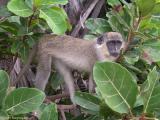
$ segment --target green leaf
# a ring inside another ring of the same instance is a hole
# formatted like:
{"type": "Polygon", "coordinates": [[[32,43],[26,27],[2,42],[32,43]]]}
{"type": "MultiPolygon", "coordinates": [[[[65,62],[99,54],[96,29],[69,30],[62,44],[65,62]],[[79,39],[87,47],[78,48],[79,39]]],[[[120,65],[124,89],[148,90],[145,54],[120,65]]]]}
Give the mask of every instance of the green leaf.
{"type": "Polygon", "coordinates": [[[24,0],[10,0],[8,4],[7,3],[7,8],[12,12],[17,15],[23,17],[28,17],[32,15],[33,13],[32,9],[29,8],[29,5],[28,7],[24,0]]]}
{"type": "Polygon", "coordinates": [[[156,4],[152,11],[152,14],[160,14],[160,2],[156,4]]]}
{"type": "Polygon", "coordinates": [[[50,104],[44,108],[44,109],[41,115],[40,120],[58,120],[58,114],[56,104],[50,103],[52,104],[50,104]]]}
{"type": "Polygon", "coordinates": [[[9,116],[8,115],[5,111],[0,111],[0,120],[9,120],[9,116]]]}
{"type": "Polygon", "coordinates": [[[134,78],[130,72],[119,64],[118,63],[108,62],[103,62],[101,63],[96,63],[94,67],[93,72],[94,79],[99,90],[105,100],[106,104],[113,110],[120,113],[126,113],[131,112],[131,110],[136,100],[138,89],[135,81],[134,78]]]}
{"type": "Polygon", "coordinates": [[[143,42],[142,48],[145,53],[146,55],[147,53],[147,57],[153,62],[157,62],[160,61],[160,56],[156,54],[160,54],[160,41],[150,40],[148,41],[144,43],[143,42]]]}
{"type": "Polygon", "coordinates": [[[11,14],[8,10],[6,6],[7,5],[3,6],[0,6],[0,16],[3,17],[1,16],[6,17],[11,16],[11,14]]]}
{"type": "Polygon", "coordinates": [[[146,0],[148,1],[144,0],[136,0],[137,5],[139,9],[140,16],[144,17],[145,16],[149,14],[155,6],[156,2],[155,0],[146,0]]]}
{"type": "Polygon", "coordinates": [[[36,111],[36,115],[39,119],[41,115],[44,110],[44,108],[49,104],[47,104],[43,102],[38,108],[39,109],[34,110],[35,113],[36,111]]]}
{"type": "Polygon", "coordinates": [[[67,25],[66,16],[64,13],[63,9],[56,7],[52,7],[54,8],[42,9],[41,8],[40,13],[39,17],[44,19],[47,23],[51,29],[55,34],[64,34],[67,29],[67,25]]]}
{"type": "Polygon", "coordinates": [[[88,93],[82,92],[76,92],[74,98],[74,102],[82,107],[87,109],[90,110],[97,112],[99,112],[100,107],[99,109],[100,99],[88,93]]]}
{"type": "Polygon", "coordinates": [[[19,40],[18,40],[14,42],[11,47],[11,52],[14,54],[18,52],[20,47],[22,46],[23,42],[19,40]]]}
{"type": "Polygon", "coordinates": [[[144,41],[143,46],[148,47],[150,47],[160,49],[160,41],[153,40],[149,40],[145,42],[144,41]]]}
{"type": "Polygon", "coordinates": [[[143,98],[144,104],[144,113],[149,113],[154,111],[155,110],[159,110],[160,108],[160,89],[159,78],[159,74],[156,70],[156,68],[155,66],[151,72],[150,72],[146,81],[142,84],[141,89],[141,94],[143,98]]]}
{"type": "Polygon", "coordinates": [[[119,17],[120,17],[117,13],[113,12],[110,12],[105,15],[108,17],[108,22],[110,25],[112,29],[112,31],[115,31],[121,33],[124,39],[127,35],[128,33],[128,28],[125,27],[127,26],[125,22],[125,25],[123,25],[124,21],[124,20],[121,19],[120,21],[119,17]],[[123,22],[123,23],[121,22],[122,20],[123,22]]]}
{"type": "Polygon", "coordinates": [[[126,62],[130,64],[134,65],[136,61],[137,62],[139,60],[139,56],[134,56],[130,55],[132,56],[127,56],[125,55],[124,57],[126,62]]]}
{"type": "Polygon", "coordinates": [[[88,19],[85,23],[86,27],[90,30],[91,33],[96,34],[103,34],[103,33],[112,31],[112,30],[107,20],[100,18],[92,18],[88,19]]]}
{"type": "Polygon", "coordinates": [[[36,41],[34,37],[32,36],[28,36],[28,37],[27,41],[26,41],[29,47],[32,48],[35,43],[36,45],[36,41]]]}
{"type": "MultiPolygon", "coordinates": [[[[33,7],[33,0],[25,0],[26,5],[32,9],[33,7]]],[[[34,7],[35,7],[35,6],[34,5],[34,7]]]]}
{"type": "Polygon", "coordinates": [[[133,51],[128,51],[124,56],[126,62],[132,65],[134,65],[136,61],[137,62],[139,59],[139,55],[136,50],[131,50],[133,51]]]}
{"type": "Polygon", "coordinates": [[[7,112],[8,113],[13,115],[24,114],[29,112],[33,112],[32,111],[37,109],[42,103],[45,97],[45,94],[41,91],[37,89],[33,88],[19,88],[15,90],[10,93],[7,97],[5,101],[5,109],[7,112]]]}
{"type": "Polygon", "coordinates": [[[121,4],[119,0],[118,0],[107,0],[107,3],[112,6],[122,5],[121,4]]]}
{"type": "Polygon", "coordinates": [[[17,25],[14,23],[13,23],[6,21],[2,21],[4,22],[0,22],[0,28],[1,28],[7,32],[12,33],[15,35],[17,35],[18,29],[17,25]]]}
{"type": "Polygon", "coordinates": [[[48,7],[48,5],[59,4],[64,5],[68,3],[68,0],[34,0],[34,5],[38,7],[39,6],[43,6],[47,5],[48,7]]]}
{"type": "Polygon", "coordinates": [[[109,109],[111,108],[107,106],[104,100],[102,100],[100,104],[100,113],[99,111],[100,116],[103,116],[104,118],[108,118],[112,116],[116,116],[116,114],[119,114],[115,112],[111,109],[109,109]]]}
{"type": "Polygon", "coordinates": [[[18,16],[10,16],[9,18],[8,16],[8,21],[11,22],[13,22],[14,24],[14,22],[19,24],[20,25],[21,24],[20,19],[20,17],[18,16]]]}
{"type": "MultiPolygon", "coordinates": [[[[25,62],[26,62],[28,58],[29,54],[29,50],[30,50],[28,42],[31,40],[29,38],[27,42],[27,43],[23,41],[19,40],[14,41],[14,42],[11,47],[11,52],[15,54],[16,53],[18,53],[22,59],[24,63],[25,62]]],[[[33,42],[32,46],[34,44],[33,42]]]]}
{"type": "MultiPolygon", "coordinates": [[[[43,3],[54,4],[59,4],[64,5],[68,3],[68,0],[47,0],[43,3]]],[[[43,1],[45,0],[41,0],[43,1]]]]}
{"type": "MultiPolygon", "coordinates": [[[[119,22],[119,24],[123,25],[128,31],[130,29],[130,25],[129,27],[131,19],[128,13],[128,16],[126,11],[121,11],[121,15],[119,12],[119,14],[115,12],[114,15],[114,16],[119,22]],[[124,12],[125,12],[125,13],[124,14],[124,12]],[[126,18],[127,18],[127,19],[126,20],[126,18]],[[130,20],[127,20],[128,19],[130,20]],[[128,22],[128,23],[127,24],[127,22],[128,22]]],[[[112,12],[112,14],[113,14],[113,13],[112,12]]]]}
{"type": "Polygon", "coordinates": [[[6,94],[9,84],[9,77],[7,73],[5,71],[1,70],[0,71],[0,110],[2,107],[4,102],[5,96],[6,98],[6,94]]]}
{"type": "Polygon", "coordinates": [[[119,31],[117,32],[123,31],[122,26],[119,22],[117,18],[116,19],[115,15],[111,15],[114,13],[110,13],[112,14],[107,14],[108,20],[108,22],[113,30],[115,31],[119,31]]]}
{"type": "Polygon", "coordinates": [[[143,106],[144,105],[142,96],[140,94],[139,96],[138,94],[137,99],[134,105],[134,109],[136,107],[143,106]]]}
{"type": "Polygon", "coordinates": [[[49,80],[50,82],[50,84],[53,89],[57,89],[61,84],[63,84],[64,81],[63,78],[58,72],[53,72],[55,73],[52,73],[49,80]]]}
{"type": "Polygon", "coordinates": [[[21,49],[20,47],[18,52],[20,55],[20,56],[25,63],[28,59],[29,53],[29,46],[25,45],[23,45],[22,47],[21,45],[21,49]]]}
{"type": "Polygon", "coordinates": [[[147,39],[146,38],[148,39],[149,38],[155,38],[151,36],[156,36],[154,37],[159,36],[160,32],[160,28],[159,30],[160,26],[160,22],[158,17],[153,17],[153,15],[151,19],[143,19],[140,24],[140,28],[139,26],[140,29],[138,30],[142,32],[146,34],[145,35],[143,38],[147,39]]]}
{"type": "Polygon", "coordinates": [[[125,6],[122,8],[124,9],[119,12],[120,16],[117,18],[121,19],[118,21],[122,21],[120,22],[123,23],[124,26],[127,26],[125,27],[131,29],[132,26],[133,28],[133,18],[134,20],[133,15],[134,17],[133,13],[134,14],[132,9],[134,8],[129,8],[126,6],[125,6]]]}

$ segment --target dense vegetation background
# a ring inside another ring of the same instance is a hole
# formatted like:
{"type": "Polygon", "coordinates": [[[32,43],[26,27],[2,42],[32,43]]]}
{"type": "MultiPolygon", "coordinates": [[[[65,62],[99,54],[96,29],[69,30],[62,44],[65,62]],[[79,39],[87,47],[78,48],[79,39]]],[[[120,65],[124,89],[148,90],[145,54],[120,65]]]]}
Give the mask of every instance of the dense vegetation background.
{"type": "Polygon", "coordinates": [[[122,0],[41,0],[1,0],[0,3],[0,82],[0,120],[9,119],[29,119],[52,120],[113,120],[117,119],[128,120],[132,119],[147,120],[155,120],[160,118],[160,85],[159,81],[160,61],[160,0],[132,0],[128,1],[122,0]],[[76,107],[69,99],[69,95],[65,91],[65,86],[63,83],[63,79],[54,69],[51,75],[49,83],[46,89],[45,93],[37,89],[33,88],[33,83],[36,71],[36,62],[32,61],[30,69],[23,74],[23,78],[17,81],[17,76],[25,64],[32,49],[40,36],[47,33],[52,33],[60,35],[65,33],[77,37],[83,38],[87,40],[91,40],[108,31],[115,31],[121,33],[126,43],[125,49],[123,49],[117,63],[111,62],[96,63],[93,70],[95,83],[96,83],[96,94],[93,95],[87,92],[87,85],[88,78],[87,73],[81,73],[77,71],[72,71],[76,81],[75,86],[79,88],[80,91],[76,93],[74,100],[77,105],[76,107]]]}

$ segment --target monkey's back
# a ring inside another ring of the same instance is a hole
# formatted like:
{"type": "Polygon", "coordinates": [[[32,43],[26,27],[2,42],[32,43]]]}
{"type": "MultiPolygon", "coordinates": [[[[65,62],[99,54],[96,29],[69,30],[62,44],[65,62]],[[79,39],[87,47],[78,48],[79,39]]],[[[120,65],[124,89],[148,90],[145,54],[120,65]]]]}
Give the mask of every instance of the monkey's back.
{"type": "Polygon", "coordinates": [[[94,47],[95,43],[94,39],[93,41],[85,40],[77,38],[75,38],[71,36],[63,35],[64,36],[48,35],[44,35],[41,39],[38,46],[39,52],[40,50],[39,54],[48,54],[50,57],[51,55],[53,60],[54,59],[59,60],[65,63],[67,63],[68,66],[71,66],[76,69],[77,68],[85,69],[85,70],[89,71],[93,68],[90,68],[95,62],[97,58],[96,54],[95,53],[95,49],[94,47]]]}

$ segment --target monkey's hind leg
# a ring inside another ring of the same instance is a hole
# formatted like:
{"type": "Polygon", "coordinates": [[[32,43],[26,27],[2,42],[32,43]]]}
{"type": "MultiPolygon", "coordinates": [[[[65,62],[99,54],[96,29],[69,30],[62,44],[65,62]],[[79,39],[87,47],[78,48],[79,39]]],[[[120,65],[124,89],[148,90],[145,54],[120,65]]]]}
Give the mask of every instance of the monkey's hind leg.
{"type": "Polygon", "coordinates": [[[74,84],[74,80],[72,76],[71,69],[64,64],[63,62],[56,60],[54,60],[54,61],[56,68],[60,74],[64,77],[65,84],[66,84],[69,90],[70,96],[70,97],[73,103],[74,92],[75,94],[74,84]]]}
{"type": "Polygon", "coordinates": [[[95,91],[95,86],[96,86],[94,81],[93,78],[93,73],[91,71],[89,78],[89,91],[90,93],[94,93],[95,91]]]}
{"type": "Polygon", "coordinates": [[[38,62],[39,60],[37,71],[34,86],[35,84],[35,87],[39,89],[44,91],[50,75],[51,71],[51,57],[48,55],[43,55],[45,54],[41,55],[40,54],[39,58],[38,62]]]}

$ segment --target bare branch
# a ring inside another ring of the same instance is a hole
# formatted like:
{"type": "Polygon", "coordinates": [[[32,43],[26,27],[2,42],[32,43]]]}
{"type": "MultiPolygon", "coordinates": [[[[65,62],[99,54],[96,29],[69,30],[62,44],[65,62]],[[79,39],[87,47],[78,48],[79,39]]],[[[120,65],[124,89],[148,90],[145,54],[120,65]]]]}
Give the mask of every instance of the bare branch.
{"type": "Polygon", "coordinates": [[[78,33],[82,26],[83,23],[84,25],[84,23],[88,17],[95,6],[99,0],[94,0],[90,5],[84,14],[83,14],[81,18],[78,22],[78,23],[73,30],[71,34],[71,36],[72,36],[76,37],[78,33]]]}
{"type": "Polygon", "coordinates": [[[55,101],[57,99],[64,98],[68,97],[67,98],[69,97],[69,93],[65,93],[56,95],[52,96],[47,96],[47,100],[48,99],[52,101],[55,101]]]}

